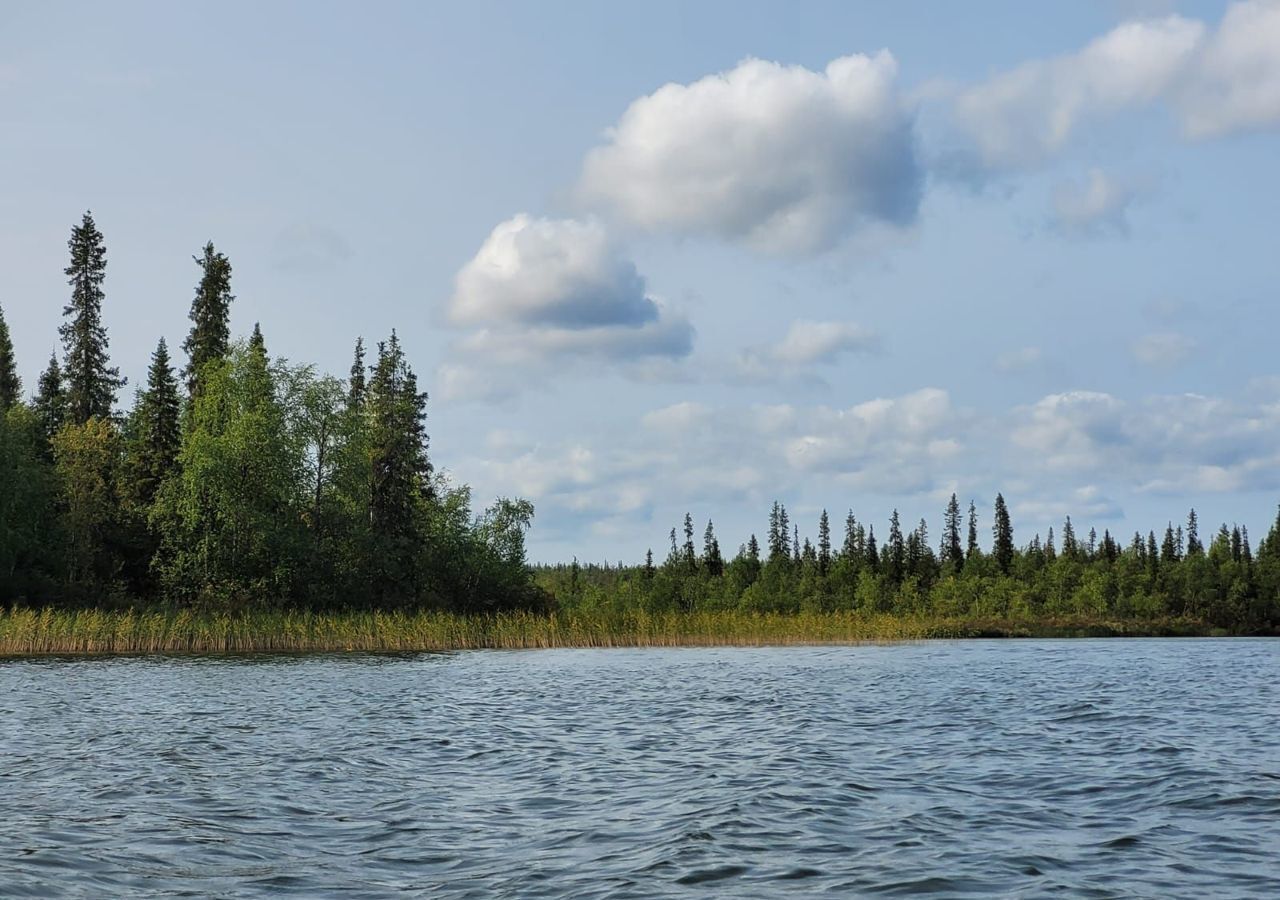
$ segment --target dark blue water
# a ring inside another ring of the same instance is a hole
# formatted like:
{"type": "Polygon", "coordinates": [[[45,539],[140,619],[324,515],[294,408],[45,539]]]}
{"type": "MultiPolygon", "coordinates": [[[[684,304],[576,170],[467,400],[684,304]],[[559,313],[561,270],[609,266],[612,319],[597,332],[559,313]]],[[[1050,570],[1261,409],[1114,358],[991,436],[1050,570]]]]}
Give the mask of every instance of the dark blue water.
{"type": "Polygon", "coordinates": [[[488,652],[404,657],[0,661],[0,897],[65,897],[551,897],[578,898],[887,896],[1280,897],[1280,641],[1105,641],[939,643],[857,648],[488,652]]]}

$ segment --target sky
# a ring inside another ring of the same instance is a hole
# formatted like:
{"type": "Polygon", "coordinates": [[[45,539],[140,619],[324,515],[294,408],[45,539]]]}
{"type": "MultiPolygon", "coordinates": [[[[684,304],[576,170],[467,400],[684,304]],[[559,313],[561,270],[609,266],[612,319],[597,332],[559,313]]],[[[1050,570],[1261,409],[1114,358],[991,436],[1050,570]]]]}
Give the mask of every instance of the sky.
{"type": "Polygon", "coordinates": [[[895,507],[907,523],[926,517],[936,540],[948,496],[975,501],[985,531],[997,490],[1008,500],[1019,544],[1071,515],[1077,528],[1126,536],[1182,520],[1193,505],[1204,523],[1239,522],[1261,537],[1280,501],[1280,242],[1280,2],[893,2],[414,3],[0,4],[0,300],[28,389],[49,357],[68,292],[63,274],[69,230],[91,208],[109,249],[104,313],[113,361],[137,385],[159,337],[180,346],[198,273],[192,258],[209,239],[233,262],[233,331],[244,336],[260,321],[271,353],[345,376],[357,335],[372,343],[397,330],[430,397],[428,422],[434,463],[473,488],[475,505],[518,494],[536,503],[530,558],[637,561],[690,511],[700,532],[710,518],[728,550],[764,531],[775,498],[811,536],[821,509],[883,526],[895,507]]]}

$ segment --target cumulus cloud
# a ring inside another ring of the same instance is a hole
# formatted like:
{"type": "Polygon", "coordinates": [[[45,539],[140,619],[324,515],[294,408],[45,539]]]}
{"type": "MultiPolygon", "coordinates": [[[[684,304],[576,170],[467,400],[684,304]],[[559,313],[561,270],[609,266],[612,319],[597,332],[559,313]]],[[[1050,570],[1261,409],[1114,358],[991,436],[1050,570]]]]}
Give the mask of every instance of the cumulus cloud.
{"type": "Polygon", "coordinates": [[[658,318],[658,307],[646,294],[646,285],[633,263],[620,254],[600,222],[539,218],[520,213],[495,227],[475,256],[457,274],[450,309],[451,320],[458,324],[524,324],[578,328],[616,325],[639,326],[658,318]]]}
{"type": "Polygon", "coordinates": [[[1054,189],[1052,199],[1052,221],[1056,229],[1065,234],[1076,236],[1089,236],[1107,233],[1128,233],[1127,212],[1139,193],[1134,186],[1116,180],[1098,169],[1092,169],[1083,182],[1067,181],[1059,183],[1054,189]]]}
{"type": "Polygon", "coordinates": [[[1031,61],[962,92],[956,100],[955,113],[961,128],[973,139],[984,164],[992,168],[1015,167],[1037,164],[1063,147],[1082,122],[1153,101],[1170,89],[1195,55],[1203,38],[1204,24],[1175,15],[1161,19],[1125,23],[1075,53],[1051,59],[1031,61]]]}
{"type": "Polygon", "coordinates": [[[499,399],[510,395],[553,363],[580,360],[619,365],[654,359],[680,360],[692,353],[694,330],[688,319],[648,294],[645,279],[612,241],[599,221],[535,218],[522,213],[498,225],[456,277],[448,312],[452,323],[473,328],[454,348],[467,362],[446,362],[439,371],[444,399],[499,399]]]}
{"type": "Polygon", "coordinates": [[[822,251],[866,224],[908,225],[916,219],[923,177],[916,153],[913,120],[896,91],[897,64],[887,51],[872,56],[852,55],[834,60],[821,72],[754,59],[745,60],[734,69],[687,84],[669,84],[633,102],[606,135],[606,141],[586,156],[577,191],[583,202],[640,228],[706,234],[742,241],[769,252],[786,254],[822,251]]]}
{"type": "Polygon", "coordinates": [[[1038,165],[1062,149],[1083,124],[1160,103],[1172,111],[1187,137],[1204,138],[1280,124],[1280,3],[1275,0],[1245,0],[1232,4],[1215,30],[1199,21],[1176,15],[1124,23],[1076,52],[1049,59],[1031,61],[960,91],[954,100],[954,120],[971,143],[981,166],[990,171],[1038,165]]]}
{"type": "Polygon", "coordinates": [[[1174,332],[1158,332],[1142,336],[1132,345],[1132,351],[1136,360],[1145,365],[1156,367],[1168,367],[1175,366],[1187,360],[1196,348],[1195,340],[1185,335],[1174,332]]]}
{"type": "Polygon", "coordinates": [[[1212,137],[1231,132],[1280,124],[1280,3],[1275,0],[1251,0],[1229,6],[1219,27],[1203,48],[1194,71],[1180,91],[1177,101],[1184,129],[1192,137],[1212,137]]]}

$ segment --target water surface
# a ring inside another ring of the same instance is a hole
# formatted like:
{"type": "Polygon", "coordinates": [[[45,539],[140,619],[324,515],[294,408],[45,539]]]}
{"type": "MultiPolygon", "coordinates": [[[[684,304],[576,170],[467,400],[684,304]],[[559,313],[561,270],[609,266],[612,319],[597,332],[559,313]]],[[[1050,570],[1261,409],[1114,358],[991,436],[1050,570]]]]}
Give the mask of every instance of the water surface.
{"type": "Polygon", "coordinates": [[[1280,897],[1280,642],[1259,640],[936,642],[889,647],[485,652],[436,655],[0,661],[0,897],[550,897],[560,898],[937,896],[1280,897]]]}

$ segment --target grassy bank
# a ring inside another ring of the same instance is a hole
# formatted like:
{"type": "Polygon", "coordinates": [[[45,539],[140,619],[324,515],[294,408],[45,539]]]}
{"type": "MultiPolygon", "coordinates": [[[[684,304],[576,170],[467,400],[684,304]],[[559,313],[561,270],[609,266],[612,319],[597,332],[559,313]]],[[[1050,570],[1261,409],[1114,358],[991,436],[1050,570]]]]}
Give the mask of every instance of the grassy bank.
{"type": "Polygon", "coordinates": [[[517,613],[480,617],[463,617],[440,613],[374,613],[255,612],[238,615],[202,614],[190,612],[80,611],[16,609],[0,613],[0,655],[364,651],[417,651],[498,648],[732,646],[798,645],[905,641],[935,638],[1178,635],[1209,634],[1208,626],[1189,620],[1138,621],[1079,618],[1032,620],[980,619],[945,619],[905,616],[867,616],[849,613],[749,615],[737,612],[650,614],[638,613],[608,617],[563,614],[550,616],[517,613]]]}

